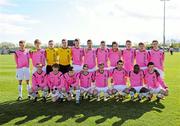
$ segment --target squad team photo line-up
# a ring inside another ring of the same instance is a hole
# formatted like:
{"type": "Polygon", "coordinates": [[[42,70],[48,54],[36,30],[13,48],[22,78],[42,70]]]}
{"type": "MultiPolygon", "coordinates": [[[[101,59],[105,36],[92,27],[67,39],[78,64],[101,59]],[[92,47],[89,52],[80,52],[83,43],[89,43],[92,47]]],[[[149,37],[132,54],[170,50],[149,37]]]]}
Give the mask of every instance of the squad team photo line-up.
{"type": "Polygon", "coordinates": [[[125,43],[126,47],[120,51],[118,44],[114,41],[111,48],[106,48],[106,41],[101,41],[98,48],[94,49],[92,40],[87,40],[87,47],[83,48],[80,47],[80,39],[75,39],[73,48],[68,47],[68,43],[66,39],[62,39],[60,48],[54,48],[54,40],[49,40],[47,49],[41,49],[41,40],[37,39],[34,42],[35,50],[29,50],[25,48],[26,44],[24,40],[19,40],[19,49],[15,51],[14,55],[16,64],[16,77],[18,81],[18,101],[23,100],[22,91],[22,81],[26,81],[27,87],[28,99],[36,103],[40,97],[44,103],[49,97],[54,102],[60,102],[74,100],[79,105],[81,100],[86,99],[90,100],[93,99],[101,100],[102,97],[104,101],[113,98],[123,100],[128,98],[132,101],[136,100],[140,101],[145,100],[151,101],[154,97],[158,103],[168,95],[168,88],[164,81],[164,59],[165,55],[163,50],[160,49],[157,40],[152,40],[152,47],[150,50],[146,50],[145,44],[141,41],[138,45],[138,49],[132,48],[132,43],[129,39],[125,43]],[[30,73],[30,58],[32,61],[33,68],[32,73],[32,79],[30,73]]]}

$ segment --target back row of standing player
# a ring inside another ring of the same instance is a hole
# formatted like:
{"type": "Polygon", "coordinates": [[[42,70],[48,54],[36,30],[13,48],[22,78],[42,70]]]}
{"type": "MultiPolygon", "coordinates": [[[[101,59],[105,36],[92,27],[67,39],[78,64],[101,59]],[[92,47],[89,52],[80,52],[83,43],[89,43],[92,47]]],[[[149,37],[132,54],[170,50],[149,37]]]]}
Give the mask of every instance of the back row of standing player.
{"type": "Polygon", "coordinates": [[[75,39],[74,42],[75,46],[70,49],[67,45],[67,40],[65,39],[62,40],[62,46],[59,48],[54,48],[54,43],[51,39],[48,43],[48,48],[44,49],[41,49],[41,41],[37,39],[34,42],[36,50],[30,51],[25,49],[25,41],[20,41],[19,43],[20,49],[15,52],[15,58],[17,66],[17,79],[19,80],[19,84],[18,88],[19,92],[19,97],[22,98],[22,81],[24,77],[27,83],[27,90],[31,89],[30,88],[29,81],[30,74],[29,69],[29,58],[33,59],[32,60],[33,68],[33,74],[37,69],[37,64],[42,64],[44,70],[48,75],[52,70],[52,64],[59,64],[59,69],[63,74],[69,71],[71,61],[75,72],[81,72],[83,64],[87,64],[89,73],[96,70],[97,64],[104,64],[105,69],[112,69],[116,67],[118,60],[122,59],[124,63],[124,69],[128,72],[132,70],[135,63],[139,65],[141,69],[146,69],[148,62],[153,62],[156,68],[163,78],[163,68],[164,56],[164,52],[158,48],[158,41],[154,40],[152,43],[152,50],[146,51],[144,43],[139,43],[139,48],[140,49],[136,50],[132,48],[132,42],[129,40],[126,41],[126,48],[122,50],[119,49],[117,42],[112,42],[112,48],[110,49],[106,48],[105,41],[101,41],[99,48],[95,49],[94,50],[92,40],[87,40],[87,48],[80,48],[80,39],[75,39]]]}
{"type": "MultiPolygon", "coordinates": [[[[152,49],[148,51],[145,48],[145,47],[144,43],[139,43],[139,49],[136,50],[132,48],[132,44],[130,40],[126,40],[126,48],[122,50],[119,49],[118,46],[117,42],[112,42],[112,48],[110,49],[106,48],[106,46],[105,41],[101,41],[100,46],[99,48],[95,49],[93,48],[93,44],[91,40],[87,40],[87,48],[81,48],[80,45],[80,40],[75,38],[74,42],[75,46],[71,48],[70,49],[67,45],[67,40],[65,39],[62,40],[62,47],[60,48],[54,48],[54,43],[51,39],[48,43],[49,47],[45,49],[41,49],[41,41],[37,39],[34,42],[34,43],[36,50],[32,51],[25,50],[25,51],[18,50],[15,54],[16,57],[22,53],[24,53],[29,56],[28,58],[28,56],[24,58],[22,56],[23,62],[22,62],[16,65],[23,65],[23,63],[27,62],[26,67],[30,66],[28,65],[30,56],[32,59],[33,67],[33,72],[36,71],[36,65],[37,63],[41,63],[43,65],[43,69],[47,74],[52,71],[52,65],[56,63],[60,65],[60,71],[65,74],[68,70],[72,60],[72,65],[74,68],[74,70],[78,72],[82,70],[82,66],[83,64],[87,64],[89,68],[89,71],[95,71],[96,69],[97,64],[99,64],[104,63],[105,69],[111,69],[115,67],[118,60],[122,59],[124,62],[124,69],[127,71],[131,71],[133,68],[134,64],[138,64],[141,68],[141,69],[145,69],[147,66],[148,62],[152,62],[154,63],[156,68],[161,75],[163,74],[164,54],[163,50],[158,49],[158,41],[156,40],[155,39],[152,43],[152,49]],[[109,64],[108,66],[108,62],[109,60],[109,64]]],[[[20,46],[23,46],[24,41],[20,41],[20,46]]],[[[19,67],[23,67],[21,66],[16,66],[19,67]]],[[[16,59],[17,62],[17,57],[16,59]]]]}

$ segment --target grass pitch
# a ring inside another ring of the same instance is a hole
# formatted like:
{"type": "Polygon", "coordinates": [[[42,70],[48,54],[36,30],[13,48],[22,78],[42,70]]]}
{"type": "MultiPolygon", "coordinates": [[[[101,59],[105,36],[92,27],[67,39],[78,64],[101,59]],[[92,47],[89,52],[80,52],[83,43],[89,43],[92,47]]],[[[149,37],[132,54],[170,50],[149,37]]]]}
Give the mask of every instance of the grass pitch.
{"type": "Polygon", "coordinates": [[[102,126],[111,126],[109,125],[118,126],[122,125],[125,126],[180,126],[180,53],[175,53],[172,57],[166,52],[165,71],[165,80],[169,88],[169,96],[164,100],[159,103],[153,102],[155,101],[149,102],[146,101],[141,103],[137,102],[126,101],[120,102],[122,101],[117,102],[113,99],[109,101],[105,102],[101,101],[100,102],[94,101],[90,102],[86,100],[83,100],[80,105],[76,105],[73,101],[69,102],[57,103],[52,103],[50,100],[46,103],[39,101],[36,103],[26,100],[27,95],[26,90],[26,86],[24,83],[23,90],[23,94],[24,100],[19,102],[16,101],[18,93],[17,88],[18,83],[15,77],[15,65],[14,60],[12,55],[0,55],[0,125],[24,125],[28,126],[33,125],[42,125],[46,126],[49,125],[56,126],[54,125],[67,126],[73,125],[84,126],[93,126],[97,125],[102,126]]]}

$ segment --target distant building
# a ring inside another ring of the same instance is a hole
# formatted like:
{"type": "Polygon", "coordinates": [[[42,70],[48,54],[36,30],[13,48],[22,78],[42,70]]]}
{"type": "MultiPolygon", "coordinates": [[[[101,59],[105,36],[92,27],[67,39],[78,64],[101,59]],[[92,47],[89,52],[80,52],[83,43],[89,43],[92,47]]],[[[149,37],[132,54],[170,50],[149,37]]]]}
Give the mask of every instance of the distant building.
{"type": "MultiPolygon", "coordinates": [[[[121,49],[123,49],[127,46],[123,45],[119,45],[120,50],[121,49]]],[[[93,45],[93,48],[98,48],[100,46],[98,45],[93,45]]],[[[88,46],[86,45],[81,45],[82,48],[86,48],[88,46]]],[[[107,48],[111,48],[113,46],[111,45],[107,45],[107,48]]]]}
{"type": "MultiPolygon", "coordinates": [[[[123,45],[119,45],[120,50],[121,49],[123,49],[127,46],[123,45]]],[[[108,48],[111,48],[113,46],[111,45],[107,45],[108,48]]]]}
{"type": "Polygon", "coordinates": [[[71,46],[69,47],[74,46],[74,40],[68,40],[68,46],[71,46]]]}
{"type": "Polygon", "coordinates": [[[10,54],[10,49],[9,48],[5,48],[5,47],[0,50],[1,55],[8,54],[10,54]]]}

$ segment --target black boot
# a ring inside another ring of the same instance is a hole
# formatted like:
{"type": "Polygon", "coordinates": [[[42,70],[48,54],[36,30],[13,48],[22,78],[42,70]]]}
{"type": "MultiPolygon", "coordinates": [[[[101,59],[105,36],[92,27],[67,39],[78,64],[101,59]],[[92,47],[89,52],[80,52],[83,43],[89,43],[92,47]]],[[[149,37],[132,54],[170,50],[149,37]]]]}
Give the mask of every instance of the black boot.
{"type": "Polygon", "coordinates": [[[44,102],[46,102],[46,98],[44,96],[42,100],[44,102]]]}
{"type": "Polygon", "coordinates": [[[22,99],[22,97],[20,95],[17,99],[17,101],[21,101],[22,99]]]}
{"type": "Polygon", "coordinates": [[[37,102],[37,98],[36,96],[33,102],[37,102]]]}

